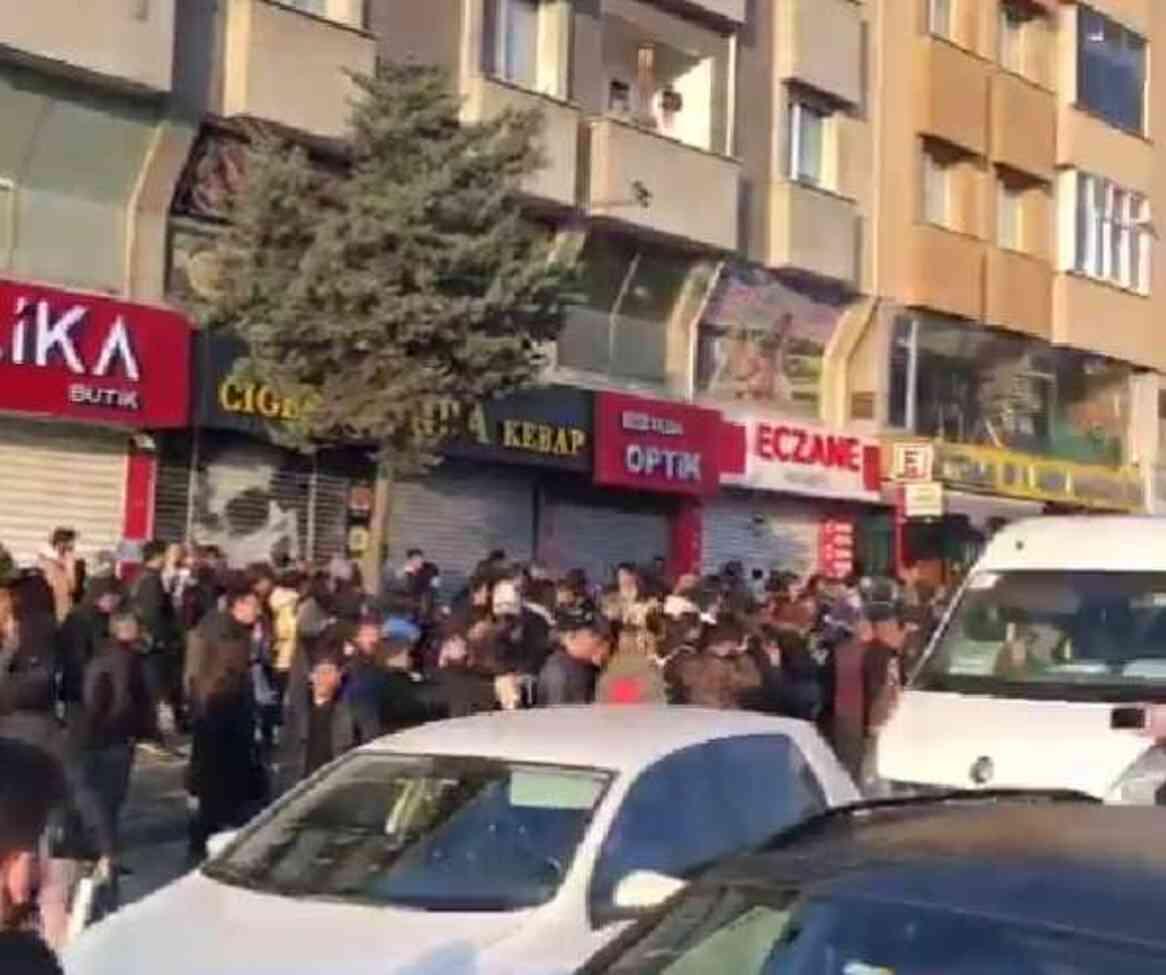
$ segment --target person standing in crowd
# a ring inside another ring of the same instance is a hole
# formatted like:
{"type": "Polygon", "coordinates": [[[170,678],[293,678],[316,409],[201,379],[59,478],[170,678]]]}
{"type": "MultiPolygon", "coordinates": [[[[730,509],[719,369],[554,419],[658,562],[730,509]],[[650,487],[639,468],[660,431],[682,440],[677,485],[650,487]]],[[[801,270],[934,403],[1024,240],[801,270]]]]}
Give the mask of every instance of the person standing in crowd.
{"type": "Polygon", "coordinates": [[[616,644],[617,648],[598,679],[595,696],[596,702],[625,704],[644,703],[664,704],[669,702],[668,688],[660,668],[656,661],[658,650],[664,635],[664,618],[656,611],[652,611],[641,621],[621,626],[616,644]]]}
{"type": "Polygon", "coordinates": [[[416,594],[418,577],[425,563],[424,553],[422,549],[415,547],[407,549],[405,563],[398,569],[386,562],[382,575],[378,598],[378,603],[385,607],[391,602],[398,604],[401,597],[412,599],[416,594]]]}
{"type": "Polygon", "coordinates": [[[224,609],[212,609],[187,633],[183,675],[183,688],[188,698],[194,694],[193,686],[215,648],[225,643],[246,642],[249,650],[252,631],[259,612],[258,602],[243,575],[236,575],[228,580],[229,586],[224,598],[226,604],[224,609]]]}
{"type": "Polygon", "coordinates": [[[386,676],[383,703],[383,733],[390,734],[445,716],[445,709],[432,693],[432,688],[424,684],[413,671],[413,655],[415,651],[415,639],[412,632],[389,621],[382,630],[382,652],[386,676]]]}
{"type": "Polygon", "coordinates": [[[754,660],[746,652],[746,630],[735,617],[726,617],[706,628],[700,653],[690,656],[679,665],[676,673],[682,703],[712,708],[726,709],[743,708],[756,699],[761,687],[761,675],[754,660]]]}
{"type": "Polygon", "coordinates": [[[77,532],[70,528],[57,528],[52,534],[48,545],[40,554],[37,565],[52,593],[55,617],[58,624],[63,623],[73,606],[79,585],[78,566],[76,555],[77,532]]]}
{"type": "Polygon", "coordinates": [[[271,614],[273,647],[272,654],[273,676],[281,702],[288,686],[290,671],[295,658],[298,644],[298,634],[297,617],[304,581],[298,573],[286,572],[279,577],[268,599],[268,608],[271,614]]]}
{"type": "Polygon", "coordinates": [[[165,565],[167,546],[161,541],[153,540],[144,545],[142,569],[132,588],[131,605],[141,624],[146,651],[145,674],[151,694],[156,703],[165,703],[171,708],[175,727],[182,728],[185,721],[182,687],[181,634],[173,600],[163,580],[162,573],[165,565]]]}
{"type": "Polygon", "coordinates": [[[834,704],[830,737],[839,759],[862,789],[868,778],[867,773],[872,766],[877,732],[890,714],[901,684],[900,657],[908,634],[902,622],[903,609],[897,587],[892,580],[876,580],[866,590],[862,620],[853,639],[834,652],[834,704]]]}
{"type": "Polygon", "coordinates": [[[64,801],[67,793],[63,770],[50,754],[27,743],[0,737],[0,972],[13,975],[59,975],[61,970],[50,948],[40,939],[31,923],[35,917],[37,885],[42,840],[52,811],[64,801]]]}
{"type": "MultiPolygon", "coordinates": [[[[346,646],[344,701],[350,712],[355,743],[362,744],[376,739],[385,733],[385,703],[387,695],[388,676],[381,659],[382,622],[376,616],[365,616],[357,625],[352,639],[346,646]]],[[[405,620],[394,620],[399,627],[407,627],[415,639],[418,634],[417,627],[405,620]]]]}
{"type": "Polygon", "coordinates": [[[268,796],[266,777],[255,742],[257,723],[255,699],[251,679],[251,634],[259,615],[258,597],[246,583],[237,580],[227,595],[227,609],[208,617],[199,628],[201,641],[193,658],[190,693],[193,734],[186,786],[199,805],[191,824],[190,853],[194,862],[204,858],[207,839],[216,832],[241,825],[268,796]]]}
{"type": "Polygon", "coordinates": [[[59,634],[60,662],[59,695],[65,706],[67,717],[80,706],[85,670],[91,660],[97,655],[108,639],[111,614],[121,606],[124,590],[115,578],[98,577],[91,580],[79,605],[72,610],[59,634]]]}
{"type": "Polygon", "coordinates": [[[99,798],[106,835],[112,838],[113,855],[118,853],[117,835],[120,812],[128,794],[134,758],[134,747],[137,742],[161,740],[154,703],[148,690],[143,661],[140,626],[136,616],[127,612],[114,612],[110,622],[110,635],[100,651],[88,664],[85,671],[81,712],[74,732],[80,753],[80,764],[87,787],[99,798]]]}
{"type": "Polygon", "coordinates": [[[270,756],[274,748],[276,729],[280,721],[281,701],[274,670],[274,621],[270,605],[270,598],[275,586],[274,573],[270,567],[260,562],[247,567],[247,578],[258,604],[259,610],[251,634],[251,676],[257,705],[261,739],[265,755],[270,756]]]}
{"type": "Polygon", "coordinates": [[[537,684],[536,699],[540,706],[556,706],[591,703],[594,699],[596,684],[599,672],[607,661],[611,651],[612,630],[609,622],[589,606],[561,613],[556,623],[561,645],[547,660],[540,673],[537,684]]]}
{"type": "Polygon", "coordinates": [[[310,670],[306,692],[289,694],[279,771],[280,792],[286,791],[357,744],[355,723],[352,712],[342,693],[343,672],[340,660],[324,653],[315,662],[310,670]]]}

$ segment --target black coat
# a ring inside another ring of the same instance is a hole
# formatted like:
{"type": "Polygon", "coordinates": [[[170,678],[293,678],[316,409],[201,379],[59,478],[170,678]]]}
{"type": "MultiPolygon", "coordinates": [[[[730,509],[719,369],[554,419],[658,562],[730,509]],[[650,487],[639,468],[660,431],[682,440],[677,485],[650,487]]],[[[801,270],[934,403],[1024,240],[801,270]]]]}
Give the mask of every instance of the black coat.
{"type": "MultiPolygon", "coordinates": [[[[286,703],[281,748],[278,764],[277,788],[281,792],[291,788],[308,775],[308,741],[311,724],[312,707],[311,690],[294,694],[289,693],[286,703]]],[[[331,754],[334,759],[358,744],[357,720],[341,692],[337,697],[332,713],[331,732],[331,754]]]]}
{"type": "Polygon", "coordinates": [[[245,681],[237,688],[196,702],[193,712],[191,755],[187,778],[187,789],[208,806],[219,810],[244,808],[247,804],[262,801],[265,787],[264,773],[258,757],[255,740],[256,719],[254,695],[249,681],[245,681]]]}
{"type": "Polygon", "coordinates": [[[21,621],[18,642],[14,652],[6,653],[0,650],[0,734],[17,737],[56,751],[59,746],[60,727],[55,714],[56,684],[59,662],[55,622],[51,617],[38,615],[21,621]]]}
{"type": "Polygon", "coordinates": [[[109,636],[109,616],[99,611],[95,605],[86,603],[74,609],[63,624],[59,636],[60,662],[60,696],[63,701],[71,703],[81,702],[85,668],[98,653],[109,636]]]}
{"type": "Polygon", "coordinates": [[[94,750],[141,740],[157,739],[159,735],[154,704],[147,688],[141,654],[134,648],[126,648],[110,642],[89,664],[85,672],[82,712],[77,723],[77,744],[80,748],[94,750]]]}
{"type": "Polygon", "coordinates": [[[177,614],[173,601],[162,580],[161,573],[159,569],[145,569],[137,580],[133,590],[132,605],[140,620],[154,650],[172,649],[177,643],[180,633],[177,614]]]}

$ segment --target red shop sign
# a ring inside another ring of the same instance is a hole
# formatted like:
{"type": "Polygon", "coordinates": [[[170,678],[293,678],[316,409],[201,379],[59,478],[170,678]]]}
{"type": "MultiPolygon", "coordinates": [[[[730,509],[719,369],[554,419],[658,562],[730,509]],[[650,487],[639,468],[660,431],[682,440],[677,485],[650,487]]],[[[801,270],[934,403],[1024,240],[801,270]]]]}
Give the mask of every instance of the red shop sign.
{"type": "Polygon", "coordinates": [[[0,280],[0,410],[143,428],[183,427],[188,423],[190,403],[190,327],[181,315],[164,309],[49,288],[0,280]]]}
{"type": "Polygon", "coordinates": [[[719,412],[678,403],[653,400],[623,394],[603,392],[596,394],[595,483],[645,490],[697,495],[713,495],[720,484],[717,445],[721,419],[719,412]]]}

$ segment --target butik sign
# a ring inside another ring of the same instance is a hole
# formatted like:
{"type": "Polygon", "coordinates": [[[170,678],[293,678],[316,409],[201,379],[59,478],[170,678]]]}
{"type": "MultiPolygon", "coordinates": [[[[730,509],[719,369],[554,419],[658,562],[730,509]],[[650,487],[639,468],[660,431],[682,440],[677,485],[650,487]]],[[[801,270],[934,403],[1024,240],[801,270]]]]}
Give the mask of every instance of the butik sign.
{"type": "Polygon", "coordinates": [[[723,483],[752,488],[840,499],[876,502],[880,500],[880,448],[876,440],[799,422],[743,416],[725,418],[721,443],[721,479],[723,483]]]}
{"type": "Polygon", "coordinates": [[[596,395],[596,423],[595,481],[600,484],[691,495],[711,495],[718,489],[719,477],[717,442],[721,421],[719,412],[679,403],[651,400],[624,394],[602,392],[596,395]]]}
{"type": "Polygon", "coordinates": [[[42,287],[0,280],[0,410],[12,411],[143,428],[185,427],[189,416],[190,329],[184,317],[167,310],[42,287]]]}

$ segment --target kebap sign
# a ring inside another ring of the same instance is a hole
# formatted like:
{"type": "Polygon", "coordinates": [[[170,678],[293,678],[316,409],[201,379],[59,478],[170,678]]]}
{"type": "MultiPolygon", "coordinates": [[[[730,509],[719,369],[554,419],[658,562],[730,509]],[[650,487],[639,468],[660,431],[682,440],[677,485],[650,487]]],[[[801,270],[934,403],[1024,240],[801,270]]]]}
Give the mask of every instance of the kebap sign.
{"type": "Polygon", "coordinates": [[[723,483],[747,488],[878,503],[880,497],[880,448],[877,440],[801,422],[735,414],[724,419],[721,446],[721,479],[723,483]]]}
{"type": "Polygon", "coordinates": [[[186,426],[189,418],[191,329],[182,315],[163,309],[40,286],[0,280],[0,410],[138,428],[170,428],[186,426]]]}
{"type": "Polygon", "coordinates": [[[595,482],[599,484],[662,492],[701,496],[715,494],[719,485],[719,462],[717,446],[721,423],[720,412],[673,402],[652,400],[625,394],[602,392],[596,394],[596,427],[595,482]]]}

